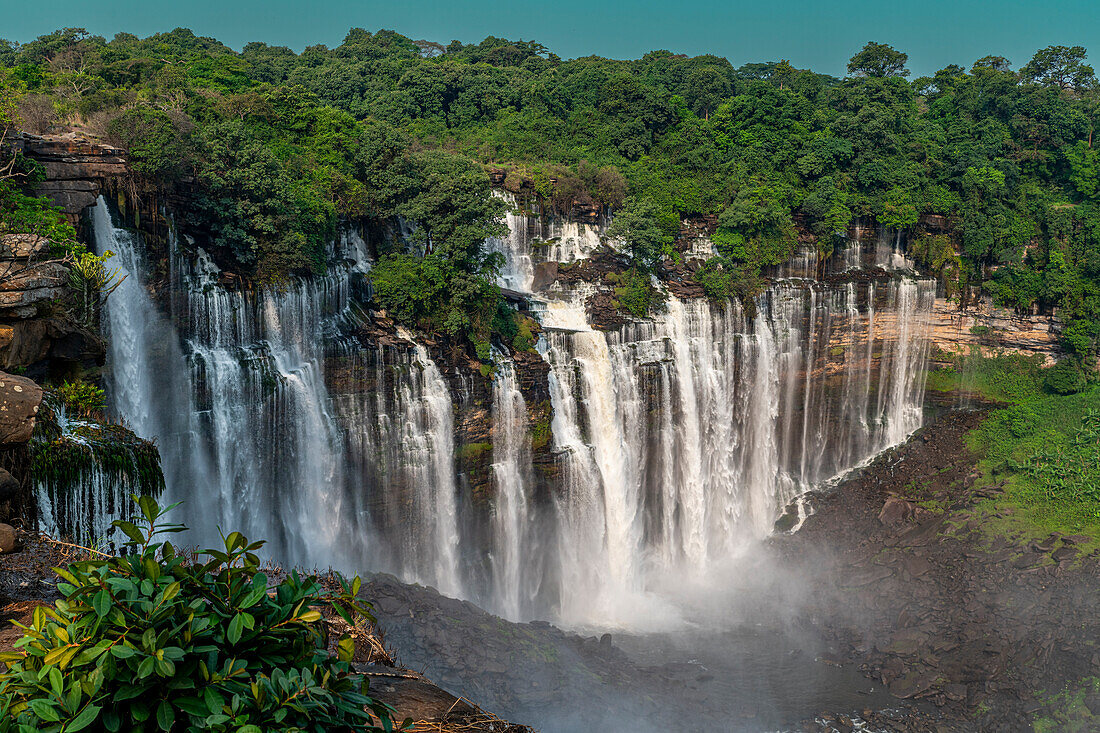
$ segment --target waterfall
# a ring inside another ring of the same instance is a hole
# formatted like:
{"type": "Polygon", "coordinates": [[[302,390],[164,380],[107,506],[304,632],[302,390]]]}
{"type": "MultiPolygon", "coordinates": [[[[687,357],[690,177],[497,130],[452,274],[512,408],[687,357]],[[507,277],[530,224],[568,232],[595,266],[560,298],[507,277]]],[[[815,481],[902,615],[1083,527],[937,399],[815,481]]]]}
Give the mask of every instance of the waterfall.
{"type": "Polygon", "coordinates": [[[528,549],[529,491],[532,484],[530,442],[527,429],[527,406],[519,387],[514,362],[497,351],[494,355],[497,367],[493,385],[492,423],[494,432],[492,470],[494,505],[492,516],[491,568],[495,610],[507,619],[520,620],[529,612],[533,594],[524,565],[524,552],[528,549]]]}
{"type": "Polygon", "coordinates": [[[139,439],[121,426],[71,418],[64,407],[48,397],[38,417],[39,422],[30,445],[31,469],[39,529],[54,537],[64,537],[86,546],[125,541],[123,534],[111,526],[114,520],[130,518],[137,512],[130,495],[158,495],[164,488],[156,446],[139,439]]]}
{"type": "Polygon", "coordinates": [[[711,568],[769,532],[780,509],[794,497],[900,441],[919,426],[934,282],[895,278],[885,285],[852,282],[822,287],[815,283],[777,282],[758,298],[755,318],[747,319],[736,304],[669,298],[665,312],[609,332],[594,331],[583,323],[584,292],[551,296],[541,317],[547,329],[542,350],[551,367],[554,445],[563,467],[557,507],[560,615],[580,625],[635,625],[639,595],[660,585],[662,577],[705,576],[711,568]],[[876,319],[876,307],[889,316],[876,319]]]}
{"type": "Polygon", "coordinates": [[[570,263],[590,256],[602,243],[600,227],[590,224],[570,221],[552,220],[548,222],[539,216],[531,217],[519,212],[517,199],[511,193],[495,191],[494,194],[505,201],[509,207],[505,215],[505,222],[508,228],[507,234],[499,238],[490,238],[486,243],[488,249],[501,254],[505,260],[497,283],[503,288],[525,293],[531,292],[534,283],[536,265],[541,262],[570,263]]]}
{"type": "Polygon", "coordinates": [[[454,476],[452,397],[438,368],[429,356],[425,347],[418,344],[415,348],[419,378],[405,382],[402,388],[402,402],[405,408],[401,437],[411,484],[415,487],[417,507],[415,515],[424,526],[416,541],[425,546],[422,559],[405,568],[406,575],[418,578],[422,567],[431,570],[423,580],[434,583],[441,592],[457,595],[462,587],[459,579],[456,492],[454,476]]]}
{"type": "Polygon", "coordinates": [[[492,238],[487,241],[487,247],[503,256],[504,262],[498,282],[501,287],[520,292],[531,292],[534,277],[535,255],[533,243],[542,238],[541,218],[532,220],[518,211],[516,198],[512,195],[494,192],[509,205],[505,217],[508,233],[502,238],[492,238]]]}
{"type": "MultiPolygon", "coordinates": [[[[861,267],[858,241],[823,263],[807,248],[750,304],[670,297],[654,316],[602,332],[588,325],[584,303],[599,286],[580,283],[535,288],[540,263],[586,258],[601,244],[601,227],[508,214],[509,234],[489,244],[505,257],[500,285],[526,293],[543,329],[536,348],[549,367],[550,453],[540,452],[538,471],[517,363],[497,345],[490,385],[462,364],[436,362],[440,352],[411,333],[364,331],[362,274],[370,269],[367,244],[351,231],[335,243],[327,274],[267,287],[234,287],[195,243],[169,242],[167,291],[153,297],[142,241],[114,225],[102,200],[94,211],[97,247],[118,252],[118,263],[129,276],[107,305],[109,399],[114,413],[160,445],[170,498],[186,500],[184,519],[208,542],[218,526],[267,539],[269,554],[285,562],[356,570],[387,570],[455,596],[478,599],[512,620],[551,616],[573,626],[638,626],[667,614],[653,600],[669,578],[702,580],[772,530],[774,520],[789,501],[902,440],[920,425],[934,282],[874,269],[844,278],[843,271],[861,267]],[[455,453],[475,412],[488,423],[491,446],[487,496],[472,496],[455,453]],[[818,282],[819,269],[842,275],[818,282]]],[[[900,238],[881,253],[895,265],[905,259],[900,238]]],[[[692,246],[701,253],[712,249],[704,236],[692,246]]]]}
{"type": "MultiPolygon", "coordinates": [[[[333,411],[344,435],[345,485],[339,488],[346,499],[345,517],[360,517],[385,539],[367,552],[367,567],[385,569],[452,595],[463,594],[463,572],[458,558],[461,545],[458,517],[459,502],[455,480],[452,401],[446,381],[424,346],[407,343],[368,346],[349,339],[336,339],[326,361],[326,381],[333,384],[333,411]]],[[[365,531],[363,536],[348,539],[360,548],[375,538],[365,531]]],[[[344,555],[364,553],[353,546],[342,549],[344,555]]]]}
{"type": "Polygon", "coordinates": [[[399,445],[396,458],[369,475],[352,447],[363,446],[360,423],[347,424],[347,400],[333,400],[325,380],[331,354],[339,354],[362,366],[381,356],[353,346],[340,333],[341,321],[348,319],[353,276],[370,266],[360,259],[365,249],[357,235],[344,237],[348,258],[337,258],[323,277],[297,279],[264,289],[228,289],[219,284],[220,272],[200,249],[193,258],[183,256],[173,235],[169,242],[171,303],[182,302],[176,321],[165,317],[150,296],[142,242],[137,236],[114,225],[106,203],[101,199],[93,211],[97,248],[115,251],[126,279],[107,304],[106,325],[110,343],[108,384],[111,409],[142,435],[160,444],[169,498],[184,501],[182,518],[193,528],[198,543],[215,542],[218,527],[267,540],[267,554],[284,562],[354,570],[371,567],[388,568],[439,586],[444,592],[459,593],[451,404],[446,383],[424,349],[418,349],[416,363],[376,398],[381,407],[359,415],[391,414],[385,438],[399,445]],[[431,551],[383,553],[375,540],[373,514],[390,478],[398,474],[423,493],[416,508],[418,532],[406,548],[431,544],[431,551]]]}
{"type": "Polygon", "coordinates": [[[334,429],[314,347],[319,337],[323,309],[346,301],[346,284],[337,277],[291,283],[278,292],[229,291],[213,284],[218,272],[202,255],[195,264],[178,260],[174,235],[169,242],[173,293],[184,296],[189,330],[181,341],[175,325],[161,316],[148,293],[144,256],[136,235],[116,227],[102,198],[93,213],[98,250],[113,249],[127,277],[106,308],[109,343],[109,391],[112,409],[141,435],[159,440],[170,498],[184,501],[183,513],[202,542],[214,542],[216,525],[266,539],[273,555],[310,565],[333,562],[340,495],[329,488],[340,481],[342,461],[334,451],[334,429]]]}

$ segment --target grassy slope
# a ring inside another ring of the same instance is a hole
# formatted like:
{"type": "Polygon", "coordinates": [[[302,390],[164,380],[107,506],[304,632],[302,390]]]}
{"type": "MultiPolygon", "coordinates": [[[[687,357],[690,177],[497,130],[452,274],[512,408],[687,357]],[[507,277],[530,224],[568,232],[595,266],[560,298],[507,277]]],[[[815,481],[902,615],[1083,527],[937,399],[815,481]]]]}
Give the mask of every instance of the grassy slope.
{"type": "Polygon", "coordinates": [[[1035,360],[1012,355],[989,358],[970,356],[957,360],[954,369],[931,372],[928,389],[944,391],[958,389],[1005,405],[991,411],[987,419],[969,437],[970,448],[982,457],[978,469],[984,474],[979,483],[991,484],[1006,481],[1005,493],[979,504],[978,513],[985,516],[990,532],[1023,538],[1044,537],[1053,532],[1090,535],[1095,545],[1100,542],[1100,385],[1092,384],[1076,395],[1056,395],[1043,390],[1044,371],[1035,360]]]}

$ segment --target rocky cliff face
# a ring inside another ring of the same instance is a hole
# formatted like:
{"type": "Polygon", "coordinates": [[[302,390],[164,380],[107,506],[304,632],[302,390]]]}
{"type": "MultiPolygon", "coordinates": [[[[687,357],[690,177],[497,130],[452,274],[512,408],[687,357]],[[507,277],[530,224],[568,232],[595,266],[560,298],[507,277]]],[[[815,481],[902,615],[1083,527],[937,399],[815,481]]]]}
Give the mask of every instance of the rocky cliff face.
{"type": "Polygon", "coordinates": [[[127,175],[129,171],[124,150],[86,140],[73,133],[57,137],[42,137],[25,134],[15,140],[14,147],[25,156],[42,164],[45,169],[46,180],[35,187],[34,194],[50,198],[74,224],[79,224],[82,212],[94,203],[99,195],[112,187],[111,180],[127,175]]]}
{"type": "Polygon", "coordinates": [[[102,364],[104,353],[102,341],[98,335],[74,320],[68,313],[64,303],[70,271],[62,262],[51,258],[46,240],[33,234],[0,235],[0,366],[6,369],[20,369],[37,378],[48,375],[63,377],[75,371],[90,370],[102,364]]]}
{"type": "Polygon", "coordinates": [[[987,356],[997,353],[1019,353],[1025,355],[1042,355],[1045,364],[1052,364],[1062,354],[1058,341],[1062,325],[1057,315],[1020,315],[1011,310],[994,306],[987,297],[965,305],[943,298],[937,298],[934,308],[931,334],[934,358],[948,361],[951,355],[968,352],[975,347],[987,356]]]}
{"type": "Polygon", "coordinates": [[[43,390],[31,380],[18,376],[0,372],[0,523],[7,523],[23,517],[27,510],[31,487],[30,462],[28,447],[43,398],[43,390]]]}
{"type": "MultiPolygon", "coordinates": [[[[35,378],[50,376],[60,378],[75,373],[93,371],[104,362],[104,346],[98,334],[71,318],[64,300],[68,291],[69,268],[51,253],[46,239],[28,234],[0,235],[0,368],[21,370],[35,378]]],[[[45,171],[45,180],[35,186],[34,193],[49,198],[79,230],[85,210],[94,203],[100,194],[116,188],[128,170],[123,150],[92,142],[72,134],[56,137],[42,137],[23,134],[15,137],[11,147],[41,164],[45,171]]]]}

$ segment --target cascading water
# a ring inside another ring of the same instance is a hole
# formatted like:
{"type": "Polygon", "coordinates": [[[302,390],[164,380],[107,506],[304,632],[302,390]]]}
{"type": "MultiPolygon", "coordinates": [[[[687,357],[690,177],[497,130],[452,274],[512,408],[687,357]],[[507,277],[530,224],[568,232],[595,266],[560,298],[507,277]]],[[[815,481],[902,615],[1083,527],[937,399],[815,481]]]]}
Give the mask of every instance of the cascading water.
{"type": "Polygon", "coordinates": [[[504,256],[504,262],[498,282],[501,287],[523,293],[530,293],[534,285],[536,265],[541,262],[570,263],[590,256],[602,243],[599,227],[585,223],[555,220],[547,222],[542,218],[527,216],[519,211],[517,200],[511,193],[496,193],[510,206],[505,216],[508,232],[503,238],[491,238],[487,243],[488,248],[504,256]]]}
{"type": "MultiPolygon", "coordinates": [[[[408,484],[430,495],[416,510],[426,534],[409,541],[408,547],[432,547],[427,553],[400,552],[383,559],[373,538],[370,492],[386,488],[361,472],[349,450],[358,434],[346,429],[348,412],[335,409],[348,402],[333,402],[324,379],[327,349],[368,362],[373,356],[352,350],[338,332],[341,319],[347,319],[353,275],[368,268],[361,239],[350,235],[344,242],[349,259],[337,259],[324,277],[292,280],[275,289],[231,290],[218,286],[218,271],[200,250],[192,262],[178,255],[171,241],[172,301],[183,300],[186,326],[181,338],[175,324],[162,317],[147,292],[144,259],[136,236],[113,225],[107,205],[101,200],[94,211],[97,246],[116,251],[127,278],[108,304],[112,408],[139,432],[160,442],[170,497],[184,500],[184,518],[198,533],[197,541],[213,542],[215,527],[232,528],[267,540],[270,554],[287,562],[352,569],[383,566],[437,585],[446,592],[459,593],[450,397],[440,373],[421,346],[417,350],[417,365],[378,397],[383,411],[393,416],[387,436],[402,445],[391,467],[399,466],[408,484]]],[[[384,465],[377,477],[388,475],[384,465]]]]}
{"type": "Polygon", "coordinates": [[[498,366],[493,385],[492,423],[494,429],[492,475],[495,503],[492,518],[492,541],[490,553],[494,610],[510,620],[520,620],[530,611],[534,593],[529,584],[531,577],[524,572],[524,552],[529,549],[528,527],[530,504],[529,490],[533,483],[530,443],[527,428],[527,407],[518,383],[514,362],[497,351],[494,356],[498,366]]]}
{"type": "MultiPolygon", "coordinates": [[[[894,276],[824,285],[813,279],[821,264],[810,250],[758,297],[750,314],[737,304],[672,298],[656,317],[604,332],[589,327],[583,305],[593,286],[551,287],[530,298],[545,328],[537,347],[550,368],[551,436],[557,471],[547,494],[536,497],[528,413],[513,360],[497,353],[490,397],[492,445],[488,505],[476,506],[457,477],[455,412],[470,396],[466,385],[458,392],[425,347],[406,334],[386,344],[355,336],[356,275],[369,268],[363,241],[347,237],[326,276],[292,281],[278,289],[228,290],[208,259],[172,255],[172,302],[183,303],[174,325],[149,299],[139,241],[112,226],[105,203],[95,209],[97,242],[116,251],[130,277],[108,305],[112,405],[139,433],[159,439],[170,493],[190,503],[188,522],[209,532],[216,524],[267,538],[273,554],[289,562],[394,571],[453,595],[476,598],[512,619],[552,614],[565,624],[637,625],[654,607],[637,601],[672,576],[701,577],[771,530],[778,512],[790,499],[900,441],[920,424],[928,323],[935,283],[894,276]]],[[[501,285],[523,293],[534,290],[538,262],[585,257],[601,244],[598,226],[548,223],[512,213],[509,236],[490,243],[506,256],[501,285]]]]}
{"type": "Polygon", "coordinates": [[[40,530],[54,537],[64,537],[87,546],[103,542],[124,540],[123,534],[111,526],[114,520],[130,518],[134,512],[130,494],[158,494],[164,487],[156,448],[117,426],[70,418],[62,405],[47,405],[39,415],[40,424],[30,447],[38,525],[40,530]]]}
{"type": "MultiPolygon", "coordinates": [[[[741,546],[768,533],[779,509],[797,494],[897,442],[920,424],[921,392],[919,373],[928,346],[924,331],[934,295],[933,283],[892,279],[887,289],[890,320],[874,323],[874,286],[867,287],[865,315],[861,313],[854,283],[820,293],[817,286],[778,283],[759,298],[756,318],[748,322],[735,304],[716,305],[704,300],[669,299],[666,314],[606,334],[586,329],[549,331],[545,354],[551,365],[555,413],[554,440],[564,460],[560,538],[562,610],[572,621],[606,623],[631,606],[630,596],[651,585],[663,573],[686,570],[703,575],[710,564],[728,557],[741,546]]],[[[544,319],[551,326],[577,328],[577,306],[551,302],[544,319]]]]}

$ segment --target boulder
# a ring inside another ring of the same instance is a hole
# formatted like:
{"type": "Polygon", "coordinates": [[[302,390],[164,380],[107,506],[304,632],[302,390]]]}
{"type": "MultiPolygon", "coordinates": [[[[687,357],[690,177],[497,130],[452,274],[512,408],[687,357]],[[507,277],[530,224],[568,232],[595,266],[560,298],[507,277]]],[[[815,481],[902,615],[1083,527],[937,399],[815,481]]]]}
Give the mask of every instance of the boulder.
{"type": "Polygon", "coordinates": [[[29,379],[0,372],[0,445],[24,444],[29,441],[33,432],[36,416],[43,398],[43,391],[36,383],[29,379]]]}
{"type": "Polygon", "coordinates": [[[879,522],[884,525],[891,526],[895,526],[908,521],[913,515],[913,504],[906,500],[895,497],[890,497],[885,503],[878,517],[879,522]]]}
{"type": "Polygon", "coordinates": [[[10,525],[0,523],[0,554],[6,554],[18,551],[22,547],[20,543],[15,529],[10,525]]]}
{"type": "Polygon", "coordinates": [[[0,468],[0,502],[6,501],[14,497],[19,491],[21,487],[19,481],[6,469],[0,468]]]}

